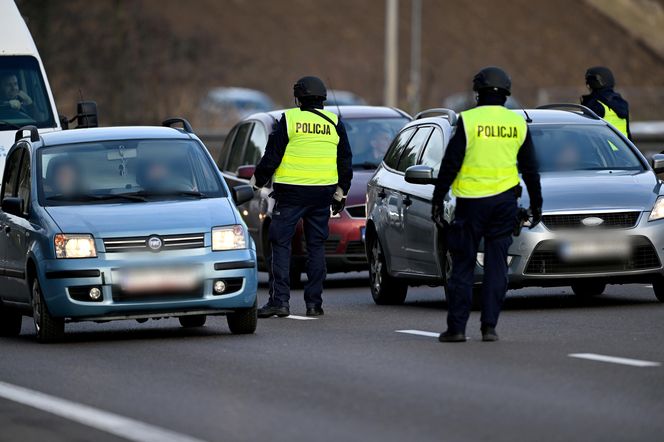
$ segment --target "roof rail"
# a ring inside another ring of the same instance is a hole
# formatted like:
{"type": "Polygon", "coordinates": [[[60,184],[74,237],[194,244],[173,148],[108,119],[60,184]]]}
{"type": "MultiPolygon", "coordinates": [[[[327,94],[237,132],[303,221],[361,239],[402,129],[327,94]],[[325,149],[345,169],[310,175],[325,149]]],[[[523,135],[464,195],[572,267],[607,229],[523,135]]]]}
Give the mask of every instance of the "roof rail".
{"type": "Polygon", "coordinates": [[[598,120],[601,119],[597,114],[587,107],[579,104],[573,103],[553,103],[539,106],[535,109],[550,109],[563,110],[567,109],[573,112],[576,111],[580,111],[584,115],[590,118],[598,120]]]}
{"type": "Polygon", "coordinates": [[[174,124],[181,123],[185,132],[192,133],[194,133],[193,129],[191,125],[186,119],[178,117],[173,117],[175,118],[170,118],[162,122],[162,126],[167,127],[173,127],[174,124]]]}
{"type": "Polygon", "coordinates": [[[452,110],[445,108],[434,108],[422,111],[416,114],[413,119],[416,120],[427,117],[430,117],[440,115],[444,116],[449,120],[450,125],[455,126],[457,119],[457,114],[452,110]]]}
{"type": "Polygon", "coordinates": [[[23,136],[24,131],[30,131],[30,141],[33,142],[39,141],[40,138],[38,130],[36,126],[32,125],[22,126],[16,133],[15,136],[15,143],[19,141],[20,139],[24,138],[24,134],[23,136]]]}

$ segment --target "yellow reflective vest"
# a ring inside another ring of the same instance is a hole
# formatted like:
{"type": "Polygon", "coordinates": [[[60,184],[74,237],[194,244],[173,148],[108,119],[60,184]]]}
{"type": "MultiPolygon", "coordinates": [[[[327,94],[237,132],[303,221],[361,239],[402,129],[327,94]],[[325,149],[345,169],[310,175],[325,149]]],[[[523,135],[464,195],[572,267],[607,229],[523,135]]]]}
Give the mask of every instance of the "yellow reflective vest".
{"type": "Polygon", "coordinates": [[[499,194],[519,184],[519,178],[517,166],[517,155],[526,137],[527,131],[527,125],[524,118],[502,106],[480,106],[461,113],[466,137],[466,150],[462,166],[452,185],[453,194],[458,197],[467,198],[481,198],[499,194]]]}
{"type": "MultiPolygon", "coordinates": [[[[337,162],[337,149],[339,138],[336,127],[320,116],[312,112],[302,110],[298,108],[286,110],[285,115],[289,141],[286,147],[284,156],[273,177],[273,181],[277,183],[308,186],[319,185],[330,185],[338,183],[337,162]]],[[[338,117],[333,113],[320,109],[316,109],[332,120],[335,124],[338,124],[338,117]]]]}
{"type": "Polygon", "coordinates": [[[618,116],[616,112],[612,110],[612,109],[602,102],[598,100],[604,109],[604,120],[611,124],[621,132],[628,138],[627,124],[627,120],[618,116]]]}

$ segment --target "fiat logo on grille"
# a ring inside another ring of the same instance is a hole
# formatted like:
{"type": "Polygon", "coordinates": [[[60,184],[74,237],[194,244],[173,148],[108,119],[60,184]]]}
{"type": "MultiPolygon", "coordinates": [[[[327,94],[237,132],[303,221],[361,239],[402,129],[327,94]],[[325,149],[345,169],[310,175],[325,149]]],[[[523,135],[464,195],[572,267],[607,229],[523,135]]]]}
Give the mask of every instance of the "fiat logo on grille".
{"type": "Polygon", "coordinates": [[[162,239],[156,236],[152,236],[147,239],[147,244],[148,248],[152,251],[159,251],[162,247],[163,244],[162,239]]]}
{"type": "Polygon", "coordinates": [[[582,219],[581,222],[584,226],[591,227],[595,227],[600,225],[605,221],[601,218],[597,217],[589,217],[582,219]]]}

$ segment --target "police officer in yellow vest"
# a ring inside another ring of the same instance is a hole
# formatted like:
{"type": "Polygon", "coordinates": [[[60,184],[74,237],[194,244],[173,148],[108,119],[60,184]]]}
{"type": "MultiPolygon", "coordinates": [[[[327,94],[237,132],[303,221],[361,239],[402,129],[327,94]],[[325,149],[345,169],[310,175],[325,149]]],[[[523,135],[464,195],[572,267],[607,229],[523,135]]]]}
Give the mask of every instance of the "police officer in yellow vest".
{"type": "Polygon", "coordinates": [[[294,86],[294,96],[299,107],[284,112],[269,138],[264,155],[257,166],[252,182],[257,187],[263,187],[272,179],[276,201],[269,229],[271,253],[267,260],[269,275],[269,301],[257,311],[259,317],[284,317],[290,315],[290,283],[289,276],[291,244],[298,221],[303,220],[307,254],[306,272],[308,279],[304,289],[307,316],[323,316],[322,301],[323,282],[326,276],[324,243],[328,236],[328,223],[331,211],[336,215],[343,209],[352,178],[352,153],[344,126],[336,114],[323,109],[327,94],[325,85],[319,78],[308,76],[300,79],[294,86]]]}
{"type": "Polygon", "coordinates": [[[507,97],[511,92],[511,79],[501,68],[488,67],[481,70],[473,79],[473,89],[477,95],[477,107],[460,114],[455,133],[447,148],[442,162],[433,197],[432,216],[437,223],[442,223],[443,202],[451,187],[456,200],[455,218],[447,229],[447,245],[452,257],[452,273],[447,285],[446,297],[448,305],[447,330],[438,337],[441,342],[464,342],[467,323],[472,303],[472,289],[479,242],[484,239],[484,252],[482,295],[481,332],[483,341],[497,341],[498,336],[495,330],[503,300],[507,290],[507,257],[517,216],[517,198],[521,191],[519,173],[526,184],[530,199],[531,227],[541,222],[542,199],[539,175],[533,146],[524,117],[503,107],[507,97]]]}
{"type": "Polygon", "coordinates": [[[585,76],[586,84],[591,93],[581,97],[581,104],[589,108],[616,128],[631,140],[631,133],[629,127],[629,107],[628,102],[621,97],[621,95],[614,91],[615,83],[614,77],[610,69],[606,67],[599,66],[589,68],[586,72],[585,76]]]}

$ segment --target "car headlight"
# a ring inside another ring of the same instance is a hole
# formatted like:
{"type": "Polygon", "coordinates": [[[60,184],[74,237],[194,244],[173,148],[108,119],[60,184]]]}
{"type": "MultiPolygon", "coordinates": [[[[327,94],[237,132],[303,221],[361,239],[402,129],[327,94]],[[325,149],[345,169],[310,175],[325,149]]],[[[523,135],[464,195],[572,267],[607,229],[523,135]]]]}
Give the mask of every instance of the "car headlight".
{"type": "Polygon", "coordinates": [[[664,197],[660,196],[656,201],[652,209],[649,217],[649,221],[657,220],[660,219],[664,218],[664,197]]]}
{"type": "Polygon", "coordinates": [[[244,228],[240,225],[234,225],[230,226],[216,227],[212,229],[212,250],[216,251],[243,249],[247,248],[247,241],[244,228]]]}
{"type": "Polygon", "coordinates": [[[93,258],[97,257],[97,253],[92,235],[84,234],[55,234],[54,241],[56,258],[93,258]]]}

